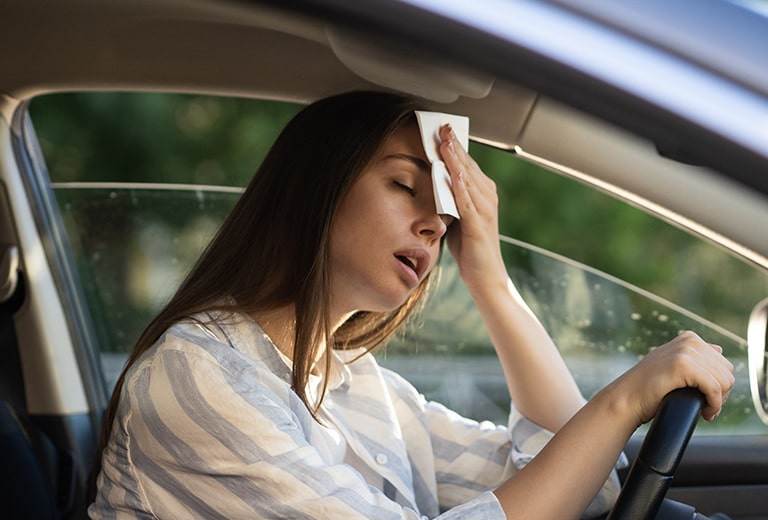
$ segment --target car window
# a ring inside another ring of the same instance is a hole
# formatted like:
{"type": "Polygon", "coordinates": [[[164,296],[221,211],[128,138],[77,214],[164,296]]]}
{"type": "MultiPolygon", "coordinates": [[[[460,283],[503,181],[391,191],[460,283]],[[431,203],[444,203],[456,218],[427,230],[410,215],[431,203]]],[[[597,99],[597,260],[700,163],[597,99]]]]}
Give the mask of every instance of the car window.
{"type": "MultiPolygon", "coordinates": [[[[104,375],[109,389],[143,327],[174,290],[234,203],[283,125],[300,106],[281,102],[164,94],[89,93],[42,96],[31,103],[30,114],[43,151],[62,222],[99,345],[104,375]]],[[[768,281],[765,274],[712,245],[601,192],[531,164],[507,152],[473,143],[470,151],[498,185],[503,254],[510,276],[555,340],[587,397],[635,363],[651,347],[665,342],[680,331],[691,329],[723,347],[736,366],[737,385],[719,421],[701,426],[701,433],[749,433],[762,428],[750,401],[746,361],[746,325],[751,307],[768,294],[768,281]]],[[[440,281],[423,310],[377,355],[381,363],[398,371],[430,399],[438,400],[469,417],[505,423],[509,397],[488,336],[448,253],[442,255],[440,281]]]]}
{"type": "Polygon", "coordinates": [[[243,191],[235,187],[225,187],[91,182],[79,183],[54,183],[53,187],[77,266],[80,280],[99,342],[110,388],[127,352],[131,350],[139,334],[173,292],[243,191]]]}

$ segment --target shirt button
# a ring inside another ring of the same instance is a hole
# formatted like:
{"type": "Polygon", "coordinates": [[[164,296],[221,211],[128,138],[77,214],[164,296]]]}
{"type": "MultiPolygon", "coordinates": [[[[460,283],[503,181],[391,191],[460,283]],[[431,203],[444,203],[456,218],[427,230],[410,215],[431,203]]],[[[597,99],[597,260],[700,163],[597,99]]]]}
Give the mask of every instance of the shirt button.
{"type": "Polygon", "coordinates": [[[429,520],[429,517],[427,515],[423,515],[422,517],[421,515],[421,520],[429,520]]]}
{"type": "Polygon", "coordinates": [[[381,453],[375,457],[376,462],[382,465],[384,465],[388,462],[388,458],[385,454],[381,453]]]}

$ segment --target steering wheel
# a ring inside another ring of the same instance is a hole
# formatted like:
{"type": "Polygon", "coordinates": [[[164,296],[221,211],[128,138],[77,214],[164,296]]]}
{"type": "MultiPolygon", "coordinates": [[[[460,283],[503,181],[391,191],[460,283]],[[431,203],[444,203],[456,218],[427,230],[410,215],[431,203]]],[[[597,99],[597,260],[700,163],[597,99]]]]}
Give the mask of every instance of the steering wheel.
{"type": "Polygon", "coordinates": [[[657,513],[695,427],[704,403],[704,396],[699,390],[692,388],[680,388],[669,393],[663,399],[658,412],[647,433],[637,456],[629,472],[615,504],[606,520],[653,520],[657,513]]]}

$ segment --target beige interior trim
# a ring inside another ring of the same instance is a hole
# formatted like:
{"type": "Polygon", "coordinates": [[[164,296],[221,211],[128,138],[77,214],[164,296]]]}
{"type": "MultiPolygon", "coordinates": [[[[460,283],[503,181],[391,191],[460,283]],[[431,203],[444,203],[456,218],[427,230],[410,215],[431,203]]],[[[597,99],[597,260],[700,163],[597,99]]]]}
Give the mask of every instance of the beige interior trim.
{"type": "MultiPolygon", "coordinates": [[[[18,170],[13,158],[10,127],[4,119],[0,120],[0,194],[12,215],[16,217],[13,221],[15,237],[2,237],[17,240],[20,251],[21,271],[35,281],[26,286],[27,298],[15,317],[17,338],[24,348],[20,351],[28,410],[32,414],[63,414],[84,413],[88,411],[86,396],[66,319],[37,229],[18,170]]],[[[12,109],[6,97],[1,103],[0,112],[7,113],[12,109]]]]}
{"type": "Polygon", "coordinates": [[[718,244],[758,266],[768,269],[768,199],[705,168],[686,165],[659,156],[652,143],[638,138],[624,131],[547,99],[541,99],[535,107],[518,144],[522,156],[541,163],[560,172],[593,185],[718,244]]]}

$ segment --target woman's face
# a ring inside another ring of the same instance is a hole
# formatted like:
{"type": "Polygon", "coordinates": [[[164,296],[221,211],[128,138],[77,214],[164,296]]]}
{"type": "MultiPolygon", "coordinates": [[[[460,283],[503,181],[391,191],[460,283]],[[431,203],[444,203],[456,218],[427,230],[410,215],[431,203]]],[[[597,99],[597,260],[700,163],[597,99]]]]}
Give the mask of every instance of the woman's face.
{"type": "Polygon", "coordinates": [[[331,232],[330,252],[332,299],[335,312],[342,314],[360,310],[371,311],[390,311],[401,305],[434,267],[439,257],[440,243],[453,217],[436,214],[429,163],[424,152],[417,124],[406,125],[385,142],[370,164],[355,181],[340,205],[331,232]]]}

